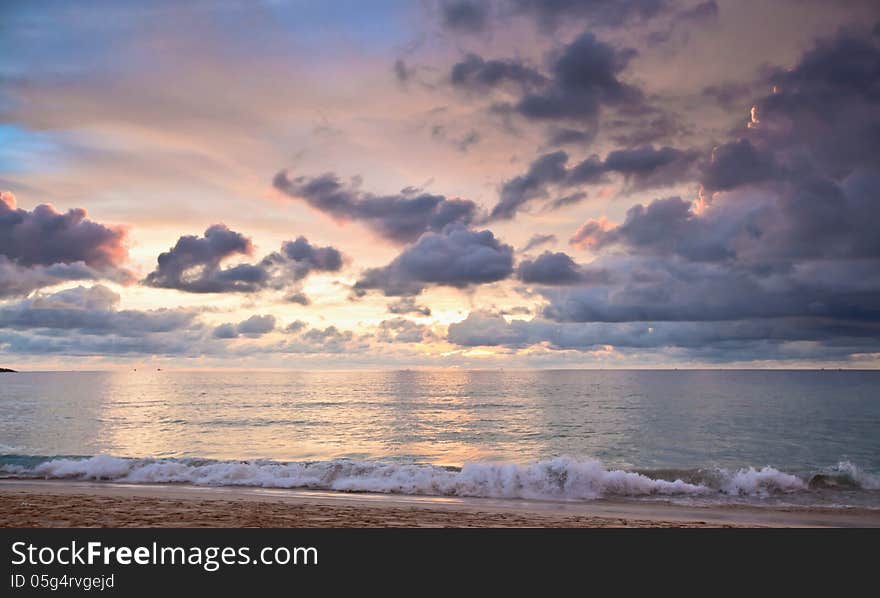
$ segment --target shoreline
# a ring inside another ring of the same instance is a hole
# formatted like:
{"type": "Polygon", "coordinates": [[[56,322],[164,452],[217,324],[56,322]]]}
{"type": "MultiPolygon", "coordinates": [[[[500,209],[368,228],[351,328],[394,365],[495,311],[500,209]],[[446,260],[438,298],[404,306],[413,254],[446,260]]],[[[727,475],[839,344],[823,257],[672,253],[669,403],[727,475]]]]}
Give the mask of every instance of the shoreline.
{"type": "Polygon", "coordinates": [[[560,502],[513,499],[464,498],[235,487],[204,487],[179,484],[159,485],[51,480],[0,479],[0,527],[592,527],[880,527],[880,509],[727,505],[693,506],[651,501],[601,500],[586,502],[560,502]]]}

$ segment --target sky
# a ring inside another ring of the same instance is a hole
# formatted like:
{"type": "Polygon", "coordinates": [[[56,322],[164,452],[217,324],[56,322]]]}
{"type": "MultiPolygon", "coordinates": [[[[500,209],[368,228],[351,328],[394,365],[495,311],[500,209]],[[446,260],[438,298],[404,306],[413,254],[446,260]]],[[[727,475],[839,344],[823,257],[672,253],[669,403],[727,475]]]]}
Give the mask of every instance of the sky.
{"type": "Polygon", "coordinates": [[[0,5],[0,366],[28,369],[183,368],[458,368],[879,367],[880,349],[880,4],[858,0],[561,0],[109,1],[12,1],[0,5]]]}

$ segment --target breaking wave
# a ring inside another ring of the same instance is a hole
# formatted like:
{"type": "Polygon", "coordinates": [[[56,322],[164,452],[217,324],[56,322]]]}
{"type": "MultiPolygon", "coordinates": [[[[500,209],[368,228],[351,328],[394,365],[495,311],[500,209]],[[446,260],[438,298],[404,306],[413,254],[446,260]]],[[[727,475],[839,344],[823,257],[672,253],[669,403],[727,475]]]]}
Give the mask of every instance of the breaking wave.
{"type": "Polygon", "coordinates": [[[606,497],[770,497],[826,488],[880,490],[880,480],[847,462],[806,477],[798,476],[769,467],[733,470],[719,469],[668,471],[630,471],[606,468],[597,460],[559,457],[528,464],[471,463],[459,468],[375,461],[337,460],[318,462],[226,461],[187,459],[137,459],[100,455],[89,457],[29,457],[7,455],[0,457],[0,475],[11,477],[109,481],[125,483],[181,483],[204,486],[247,486],[267,488],[290,488],[419,495],[564,500],[589,500],[606,497]]]}

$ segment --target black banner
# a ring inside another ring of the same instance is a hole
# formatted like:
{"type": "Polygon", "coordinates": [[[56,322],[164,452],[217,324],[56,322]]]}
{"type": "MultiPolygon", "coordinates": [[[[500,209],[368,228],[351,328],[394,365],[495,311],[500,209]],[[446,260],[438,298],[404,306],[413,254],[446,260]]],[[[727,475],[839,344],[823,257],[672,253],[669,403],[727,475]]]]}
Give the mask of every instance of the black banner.
{"type": "Polygon", "coordinates": [[[719,585],[711,591],[741,584],[749,587],[765,576],[765,582],[790,591],[795,585],[841,590],[873,570],[876,530],[721,530],[531,529],[248,529],[2,529],[2,596],[76,594],[153,595],[197,590],[199,595],[242,593],[297,593],[303,589],[320,590],[341,589],[388,591],[410,588],[410,593],[473,589],[473,583],[515,590],[530,584],[548,591],[580,583],[579,595],[605,587],[671,589],[673,585],[691,586],[706,574],[719,585]]]}

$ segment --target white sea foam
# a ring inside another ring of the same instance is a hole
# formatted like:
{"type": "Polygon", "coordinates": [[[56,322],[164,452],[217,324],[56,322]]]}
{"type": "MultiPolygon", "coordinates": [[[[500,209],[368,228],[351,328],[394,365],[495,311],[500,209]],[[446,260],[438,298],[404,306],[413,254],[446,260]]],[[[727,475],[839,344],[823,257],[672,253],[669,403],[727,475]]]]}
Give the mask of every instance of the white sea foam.
{"type": "MultiPolygon", "coordinates": [[[[606,468],[597,460],[559,457],[528,464],[469,463],[459,470],[423,464],[405,464],[376,461],[338,460],[318,462],[226,461],[201,461],[181,459],[132,459],[100,455],[88,458],[53,458],[28,467],[17,464],[0,465],[0,473],[57,479],[102,480],[130,483],[184,483],[207,486],[249,486],[269,488],[303,488],[341,491],[474,497],[587,500],[604,497],[691,496],[697,497],[724,496],[764,497],[807,490],[809,486],[802,478],[770,467],[748,468],[732,471],[721,469],[685,476],[690,481],[659,479],[647,474],[606,468]]],[[[861,471],[850,463],[841,463],[835,469],[840,476],[844,474],[866,489],[880,489],[877,478],[861,471]]]]}
{"type": "Polygon", "coordinates": [[[807,489],[807,483],[797,476],[785,473],[771,467],[764,467],[759,470],[750,467],[730,473],[722,471],[721,491],[729,495],[766,496],[776,493],[789,493],[807,489]]]}

